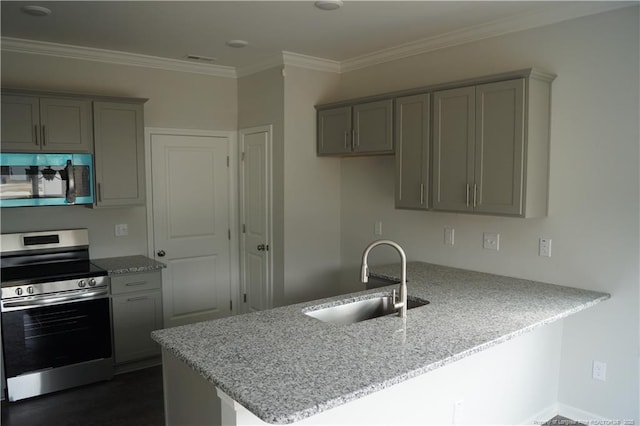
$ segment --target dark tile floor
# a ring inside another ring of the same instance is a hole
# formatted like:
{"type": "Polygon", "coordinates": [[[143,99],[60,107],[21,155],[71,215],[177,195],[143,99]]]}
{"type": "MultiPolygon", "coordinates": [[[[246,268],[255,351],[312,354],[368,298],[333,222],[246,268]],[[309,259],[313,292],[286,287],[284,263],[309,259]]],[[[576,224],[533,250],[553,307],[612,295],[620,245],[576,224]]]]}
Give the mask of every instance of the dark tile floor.
{"type": "Polygon", "coordinates": [[[11,403],[2,401],[1,425],[6,426],[164,426],[162,379],[161,365],[149,368],[115,376],[112,380],[93,384],[11,403]]]}

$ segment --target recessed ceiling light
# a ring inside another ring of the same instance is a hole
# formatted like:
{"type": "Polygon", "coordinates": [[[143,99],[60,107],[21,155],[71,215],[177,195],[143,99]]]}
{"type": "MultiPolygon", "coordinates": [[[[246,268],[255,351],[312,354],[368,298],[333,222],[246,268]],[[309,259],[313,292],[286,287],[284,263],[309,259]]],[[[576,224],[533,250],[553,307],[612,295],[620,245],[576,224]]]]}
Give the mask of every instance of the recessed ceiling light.
{"type": "Polygon", "coordinates": [[[185,56],[187,57],[185,58],[192,60],[206,62],[213,62],[217,60],[218,59],[214,57],[210,57],[199,55],[189,54],[185,56]]]}
{"type": "Polygon", "coordinates": [[[35,16],[39,17],[46,16],[50,15],[52,12],[51,10],[47,8],[42,6],[32,5],[26,5],[28,6],[23,6],[21,9],[22,12],[31,16],[35,16]]]}
{"type": "Polygon", "coordinates": [[[230,40],[226,42],[227,46],[234,48],[242,48],[247,46],[248,44],[248,42],[244,40],[230,40]]]}
{"type": "Polygon", "coordinates": [[[343,5],[343,1],[341,0],[318,0],[313,4],[318,8],[324,10],[334,10],[339,8],[343,5]]]}

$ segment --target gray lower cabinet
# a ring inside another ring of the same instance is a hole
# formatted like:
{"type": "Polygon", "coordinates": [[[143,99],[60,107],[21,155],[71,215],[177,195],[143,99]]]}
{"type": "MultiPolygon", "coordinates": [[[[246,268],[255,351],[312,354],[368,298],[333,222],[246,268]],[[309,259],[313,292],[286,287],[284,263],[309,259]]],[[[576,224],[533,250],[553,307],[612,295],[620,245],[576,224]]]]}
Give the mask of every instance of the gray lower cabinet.
{"type": "Polygon", "coordinates": [[[419,94],[419,95],[400,97],[395,100],[395,159],[396,163],[395,194],[395,207],[401,209],[429,209],[430,161],[430,94],[419,94]]]}
{"type": "Polygon", "coordinates": [[[541,217],[547,215],[550,90],[551,78],[545,75],[533,75],[529,77],[434,92],[433,119],[433,210],[529,217],[541,217]]]}
{"type": "Polygon", "coordinates": [[[360,103],[353,105],[330,108],[318,107],[318,118],[317,151],[318,155],[333,156],[394,154],[393,133],[393,99],[387,99],[378,101],[360,103]]]}
{"type": "Polygon", "coordinates": [[[160,354],[159,346],[151,339],[150,334],[153,330],[161,329],[163,325],[161,287],[161,271],[125,274],[112,276],[111,280],[114,351],[116,365],[156,356],[160,354]]]}
{"type": "Polygon", "coordinates": [[[143,205],[145,201],[144,127],[143,120],[143,104],[136,103],[94,101],[93,106],[94,138],[96,190],[97,194],[96,201],[96,207],[113,207],[143,205]]]}
{"type": "Polygon", "coordinates": [[[92,153],[92,143],[91,100],[80,99],[3,94],[1,108],[2,132],[2,150],[6,152],[26,152],[41,151],[67,153],[74,152],[92,153]]]}

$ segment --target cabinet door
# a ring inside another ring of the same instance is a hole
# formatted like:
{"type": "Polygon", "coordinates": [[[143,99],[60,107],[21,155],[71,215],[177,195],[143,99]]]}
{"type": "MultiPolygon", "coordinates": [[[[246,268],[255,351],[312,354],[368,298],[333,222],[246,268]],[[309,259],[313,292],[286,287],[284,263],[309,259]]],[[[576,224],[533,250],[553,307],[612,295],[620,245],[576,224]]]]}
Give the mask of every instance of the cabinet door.
{"type": "Polygon", "coordinates": [[[138,360],[160,354],[160,347],[149,337],[152,331],[162,328],[162,307],[160,291],[147,292],[129,293],[116,296],[112,296],[112,307],[115,359],[116,363],[120,363],[138,360]]]}
{"type": "Polygon", "coordinates": [[[1,105],[1,145],[2,151],[8,152],[17,151],[36,151],[40,150],[39,105],[39,101],[37,97],[25,96],[3,95],[1,105]]]}
{"type": "Polygon", "coordinates": [[[429,167],[429,144],[430,140],[429,129],[429,122],[430,116],[429,109],[430,99],[429,94],[420,94],[422,95],[409,96],[396,99],[395,133],[396,137],[396,185],[395,204],[396,208],[417,209],[428,209],[429,167]]]}
{"type": "Polygon", "coordinates": [[[324,155],[347,154],[351,152],[352,142],[352,117],[351,106],[343,107],[318,111],[318,122],[317,151],[318,155],[324,155]]]}
{"type": "Polygon", "coordinates": [[[524,143],[524,79],[519,79],[476,86],[476,138],[475,161],[475,182],[477,186],[477,200],[475,211],[483,213],[518,215],[522,214],[524,143]]]}
{"type": "Polygon", "coordinates": [[[389,100],[378,101],[355,105],[353,108],[354,120],[354,133],[353,137],[354,141],[353,153],[384,153],[393,154],[393,102],[390,98],[389,100]]]}
{"type": "Polygon", "coordinates": [[[65,153],[70,152],[92,152],[92,141],[91,102],[87,100],[48,98],[40,98],[41,148],[45,151],[65,153]]]}
{"type": "Polygon", "coordinates": [[[461,88],[434,92],[433,142],[434,146],[433,155],[433,206],[434,210],[459,211],[465,212],[473,210],[474,151],[475,133],[475,87],[465,87],[461,88]]]}
{"type": "Polygon", "coordinates": [[[97,206],[127,206],[144,204],[145,198],[143,107],[139,104],[103,102],[94,102],[95,169],[97,188],[97,206]]]}

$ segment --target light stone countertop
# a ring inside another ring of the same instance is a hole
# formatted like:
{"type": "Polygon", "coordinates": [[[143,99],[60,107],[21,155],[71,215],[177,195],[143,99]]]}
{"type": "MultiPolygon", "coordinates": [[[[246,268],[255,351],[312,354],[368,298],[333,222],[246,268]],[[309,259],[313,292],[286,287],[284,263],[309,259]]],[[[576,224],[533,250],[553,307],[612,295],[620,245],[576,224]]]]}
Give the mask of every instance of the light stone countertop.
{"type": "MultiPolygon", "coordinates": [[[[395,314],[348,325],[326,324],[302,313],[312,307],[362,299],[374,294],[387,293],[397,285],[354,293],[257,312],[151,332],[152,339],[264,421],[279,424],[292,423],[420,375],[498,344],[592,306],[609,298],[609,294],[411,261],[408,265],[408,295],[430,301],[428,305],[409,310],[405,325],[395,314]],[[395,332],[404,327],[405,333],[395,332]]],[[[399,266],[371,267],[371,273],[392,278],[397,276],[399,266]]]]}
{"type": "Polygon", "coordinates": [[[94,265],[107,271],[110,276],[121,274],[147,272],[159,270],[167,266],[163,263],[159,262],[142,255],[135,255],[133,256],[113,257],[109,258],[93,259],[91,261],[94,265]]]}

